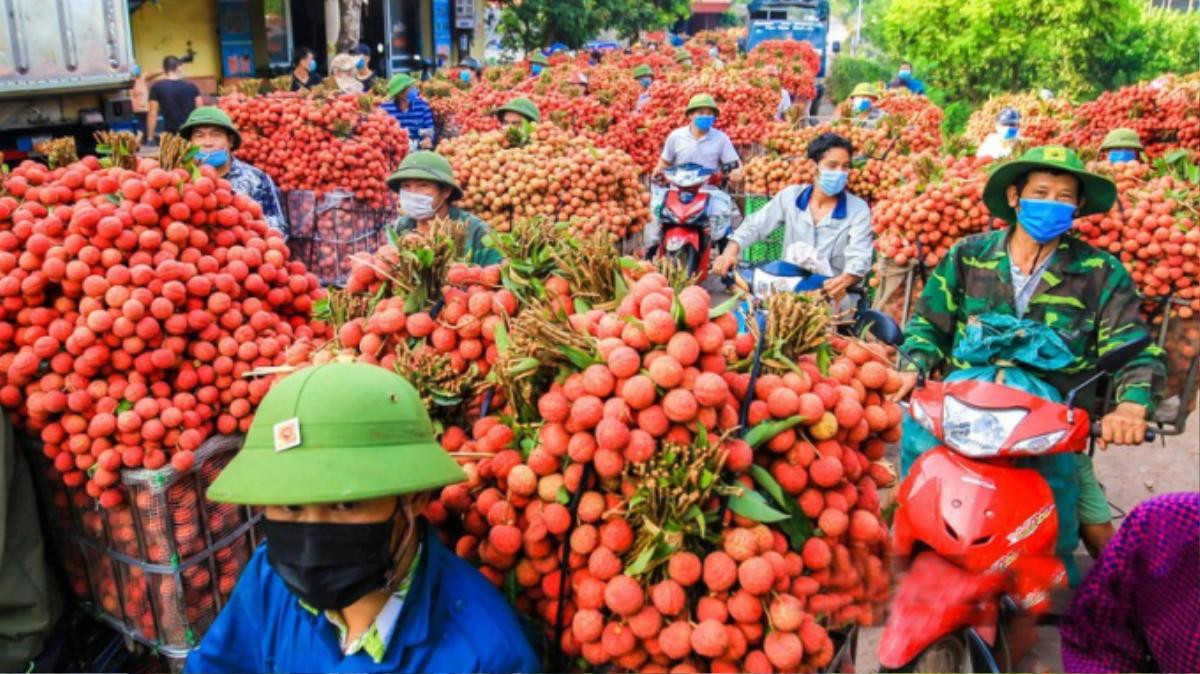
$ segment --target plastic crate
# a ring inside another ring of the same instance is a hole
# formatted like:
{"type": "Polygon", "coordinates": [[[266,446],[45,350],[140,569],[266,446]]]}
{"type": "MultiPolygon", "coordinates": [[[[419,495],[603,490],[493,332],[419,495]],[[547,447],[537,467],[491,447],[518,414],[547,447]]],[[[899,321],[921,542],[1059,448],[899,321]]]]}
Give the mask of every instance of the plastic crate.
{"type": "Polygon", "coordinates": [[[67,488],[35,440],[22,443],[29,449],[48,521],[53,524],[52,539],[66,570],[73,593],[90,613],[129,637],[180,664],[190,650],[196,646],[232,593],[237,579],[261,538],[256,527],[259,515],[247,507],[208,501],[203,493],[241,446],[241,436],[217,436],[206,441],[196,453],[196,466],[185,474],[168,467],[157,470],[126,470],[121,475],[127,502],[114,509],[100,509],[82,488],[67,488]]]}
{"type": "MultiPolygon", "coordinates": [[[[783,252],[783,227],[778,227],[768,235],[765,240],[752,244],[743,254],[743,259],[754,266],[781,259],[783,252]]],[[[772,197],[756,195],[746,195],[744,199],[744,212],[747,217],[764,207],[772,197]]]]}
{"type": "Polygon", "coordinates": [[[347,194],[329,193],[318,199],[313,191],[293,190],[284,194],[284,210],[290,229],[288,244],[293,258],[302,261],[310,272],[314,273],[323,285],[343,285],[350,274],[352,256],[359,253],[373,253],[387,241],[386,227],[398,217],[393,196],[390,196],[384,207],[377,208],[366,205],[347,194]]]}

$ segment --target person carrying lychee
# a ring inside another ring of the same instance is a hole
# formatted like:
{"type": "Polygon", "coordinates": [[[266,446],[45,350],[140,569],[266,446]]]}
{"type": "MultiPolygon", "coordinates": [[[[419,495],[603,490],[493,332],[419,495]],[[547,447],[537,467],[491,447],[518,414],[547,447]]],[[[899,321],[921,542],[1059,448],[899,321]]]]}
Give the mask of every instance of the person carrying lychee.
{"type": "Polygon", "coordinates": [[[502,129],[522,127],[526,124],[536,124],[541,122],[540,108],[531,100],[524,97],[517,97],[510,100],[492,113],[498,120],[502,129]]]}
{"type": "Polygon", "coordinates": [[[246,195],[261,206],[264,219],[269,227],[278,231],[286,238],[290,232],[283,213],[279,191],[271,177],[259,168],[235,158],[233,154],[242,144],[241,135],[226,112],[215,106],[206,106],[194,109],[179,130],[180,136],[199,146],[196,162],[214,167],[219,176],[229,181],[235,192],[246,195]]]}
{"type": "MultiPolygon", "coordinates": [[[[1095,372],[1101,354],[1152,336],[1139,311],[1140,300],[1129,273],[1117,258],[1068,235],[1075,218],[1109,211],[1117,195],[1113,180],[1087,171],[1075,151],[1058,145],[1032,148],[1018,160],[1001,164],[990,173],[982,199],[992,214],[1013,226],[969,237],[954,245],[929,277],[905,331],[906,339],[901,349],[910,359],[901,389],[893,396],[898,401],[914,388],[918,376],[912,363],[927,372],[943,366],[950,372],[967,367],[952,357],[972,318],[990,314],[1026,319],[1049,327],[1068,348],[1075,360],[1060,371],[1040,371],[1035,374],[1064,396],[1082,377],[1095,372]]],[[[1102,417],[1101,444],[1140,444],[1165,380],[1163,350],[1152,342],[1114,376],[1116,408],[1102,417]]],[[[1113,534],[1112,515],[1087,454],[1077,454],[1079,532],[1092,555],[1097,555],[1113,534]]],[[[1083,398],[1080,403],[1094,410],[1105,402],[1083,398]]],[[[901,455],[904,467],[916,456],[901,455]]]]}
{"type": "Polygon", "coordinates": [[[437,217],[465,223],[467,228],[464,252],[473,264],[484,266],[500,263],[500,253],[485,244],[485,238],[491,230],[483,220],[453,205],[464,193],[455,180],[452,168],[445,158],[433,151],[419,151],[407,155],[398,168],[387,180],[388,187],[398,193],[401,216],[390,226],[397,235],[427,227],[437,217]]]}
{"type": "Polygon", "coordinates": [[[541,668],[512,608],[483,575],[446,548],[420,514],[439,488],[466,481],[467,475],[436,441],[431,421],[417,391],[396,373],[369,364],[332,363],[305,368],[279,381],[263,399],[242,448],[207,491],[213,501],[265,507],[263,526],[267,541],[255,551],[227,604],[186,662],[186,672],[531,672],[541,668]]]}
{"type": "Polygon", "coordinates": [[[724,275],[735,268],[743,251],[753,244],[766,238],[778,227],[784,227],[783,248],[787,251],[797,244],[812,248],[814,261],[833,274],[823,285],[831,299],[842,300],[849,288],[862,280],[870,270],[873,252],[873,238],[870,207],[865,201],[846,190],[853,152],[853,143],[834,132],[826,132],[812,140],[807,147],[807,156],[817,167],[817,179],[812,185],[792,185],[784,188],[765,206],[746,218],[730,238],[723,253],[714,263],[714,273],[724,275]]]}

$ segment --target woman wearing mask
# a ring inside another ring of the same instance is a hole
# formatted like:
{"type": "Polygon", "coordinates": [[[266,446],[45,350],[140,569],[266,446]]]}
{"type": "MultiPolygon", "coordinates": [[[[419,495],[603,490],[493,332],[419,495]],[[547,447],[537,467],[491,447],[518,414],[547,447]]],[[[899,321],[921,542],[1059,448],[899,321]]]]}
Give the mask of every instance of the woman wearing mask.
{"type": "Polygon", "coordinates": [[[452,206],[463,194],[453,175],[453,171],[448,161],[435,152],[420,151],[407,155],[397,170],[386,180],[389,188],[399,193],[399,206],[402,216],[391,226],[398,235],[426,228],[434,218],[444,218],[463,223],[467,226],[465,252],[473,264],[484,266],[499,263],[501,259],[497,251],[485,245],[484,238],[490,231],[488,225],[478,217],[452,206]]]}
{"type": "Polygon", "coordinates": [[[353,54],[339,54],[333,58],[330,64],[330,75],[334,79],[341,94],[355,94],[362,93],[363,86],[357,75],[357,62],[362,58],[353,54]]]}
{"type": "Polygon", "coordinates": [[[849,140],[832,132],[826,132],[811,141],[807,149],[807,157],[817,165],[818,177],[815,185],[791,185],[779,192],[766,206],[747,217],[731,237],[723,253],[714,263],[714,271],[721,276],[735,268],[743,251],[753,244],[763,240],[780,225],[784,227],[783,248],[788,251],[795,243],[803,243],[814,249],[817,261],[827,263],[833,275],[824,284],[825,291],[833,300],[842,300],[849,288],[866,276],[871,266],[873,245],[870,208],[864,200],[846,191],[854,145],[849,140]]]}
{"type": "Polygon", "coordinates": [[[306,88],[310,89],[320,84],[323,79],[319,73],[316,59],[313,50],[307,47],[302,46],[297,48],[293,63],[293,70],[291,76],[291,91],[298,91],[306,88]]]}
{"type": "Polygon", "coordinates": [[[355,64],[355,76],[361,84],[363,91],[369,91],[374,82],[377,77],[370,67],[371,50],[369,46],[364,43],[359,43],[352,52],[357,58],[355,64]]]}
{"type": "Polygon", "coordinates": [[[512,608],[484,576],[446,548],[420,514],[442,487],[466,481],[467,475],[436,441],[430,419],[417,391],[398,374],[370,364],[337,362],[304,368],[279,381],[263,399],[241,450],[209,488],[208,497],[215,501],[265,507],[263,529],[268,541],[253,554],[226,606],[185,663],[187,672],[530,672],[540,666],[512,608]]]}
{"type": "Polygon", "coordinates": [[[879,96],[878,91],[870,83],[862,82],[855,86],[849,97],[851,119],[855,125],[870,128],[875,128],[881,119],[887,116],[886,112],[876,106],[879,96]]]}
{"type": "Polygon", "coordinates": [[[479,61],[473,57],[466,57],[460,62],[457,75],[460,82],[468,85],[481,76],[482,72],[482,67],[479,61]]]}
{"type": "Polygon", "coordinates": [[[287,237],[289,230],[282,211],[279,191],[270,176],[260,169],[233,157],[233,153],[241,146],[242,138],[227,113],[217,107],[207,106],[194,109],[180,129],[180,135],[199,147],[197,162],[214,167],[219,176],[229,181],[234,191],[249,197],[262,207],[263,218],[270,227],[287,237]]]}
{"type": "Polygon", "coordinates": [[[1011,156],[1016,145],[1020,139],[1019,132],[1020,116],[1018,111],[1013,108],[1004,108],[998,116],[995,131],[986,136],[983,143],[979,146],[976,156],[981,158],[1004,159],[1011,156]]]}

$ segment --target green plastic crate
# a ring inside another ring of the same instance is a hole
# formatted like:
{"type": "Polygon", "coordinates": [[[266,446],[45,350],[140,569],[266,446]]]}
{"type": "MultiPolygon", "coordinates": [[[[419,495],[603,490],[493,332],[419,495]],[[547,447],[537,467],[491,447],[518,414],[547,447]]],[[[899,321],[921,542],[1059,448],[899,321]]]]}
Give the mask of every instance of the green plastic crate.
{"type": "MultiPolygon", "coordinates": [[[[751,245],[743,255],[745,261],[754,265],[762,264],[780,259],[783,253],[783,227],[778,227],[764,240],[751,245]]],[[[745,196],[745,215],[748,216],[761,209],[770,201],[770,197],[764,196],[745,196]]]]}

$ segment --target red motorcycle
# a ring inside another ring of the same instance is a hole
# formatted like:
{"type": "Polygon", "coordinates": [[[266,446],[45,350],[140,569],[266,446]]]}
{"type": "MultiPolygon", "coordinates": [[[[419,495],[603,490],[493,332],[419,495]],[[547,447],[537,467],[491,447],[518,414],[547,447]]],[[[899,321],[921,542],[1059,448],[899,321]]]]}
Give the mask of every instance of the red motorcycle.
{"type": "Polygon", "coordinates": [[[688,270],[689,275],[701,280],[706,277],[710,264],[715,241],[724,241],[729,233],[733,203],[718,187],[712,190],[703,189],[709,185],[720,185],[722,173],[693,163],[689,163],[666,168],[662,174],[670,186],[658,211],[658,218],[662,228],[661,241],[651,253],[655,256],[672,256],[688,270]]]}
{"type": "MultiPolygon", "coordinates": [[[[1066,584],[1066,569],[1056,553],[1058,521],[1052,489],[1037,470],[1015,466],[1017,458],[1085,451],[1090,435],[1099,433],[1098,422],[1093,425],[1087,411],[1072,405],[1077,393],[1137,357],[1149,340],[1111,350],[1100,359],[1098,371],[1070,392],[1065,403],[1056,403],[1012,387],[984,381],[937,382],[920,380],[910,400],[910,415],[943,444],[918,457],[900,487],[893,525],[893,554],[909,559],[908,570],[896,588],[878,651],[880,665],[890,670],[935,672],[962,671],[1009,671],[1013,665],[1008,628],[1013,617],[1021,613],[1038,616],[1050,607],[1050,590],[1066,584]]],[[[890,317],[868,309],[861,320],[880,340],[896,345],[902,341],[900,331],[890,317]]]]}

